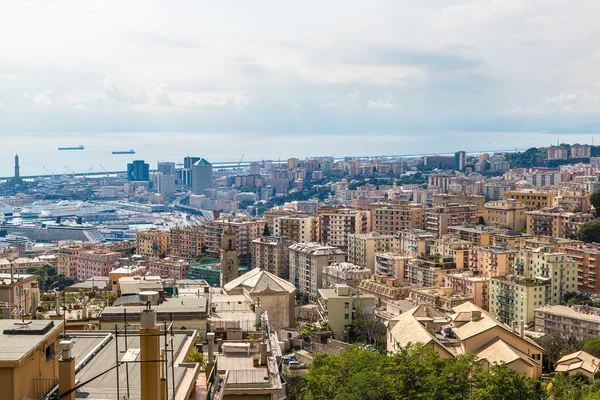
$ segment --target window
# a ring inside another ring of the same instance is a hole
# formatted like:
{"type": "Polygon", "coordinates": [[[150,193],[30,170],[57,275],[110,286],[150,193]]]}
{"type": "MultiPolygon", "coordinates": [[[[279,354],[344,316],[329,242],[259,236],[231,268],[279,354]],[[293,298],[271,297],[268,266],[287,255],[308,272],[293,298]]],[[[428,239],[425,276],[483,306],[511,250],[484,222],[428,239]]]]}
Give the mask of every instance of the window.
{"type": "Polygon", "coordinates": [[[344,305],[345,308],[349,308],[349,302],[345,302],[344,305]]]}
{"type": "Polygon", "coordinates": [[[347,313],[345,314],[344,315],[344,319],[347,320],[349,319],[349,314],[347,313]]]}
{"type": "Polygon", "coordinates": [[[54,347],[53,349],[53,344],[49,344],[51,345],[47,346],[45,351],[46,355],[46,361],[47,363],[54,359],[55,358],[54,347]]]}

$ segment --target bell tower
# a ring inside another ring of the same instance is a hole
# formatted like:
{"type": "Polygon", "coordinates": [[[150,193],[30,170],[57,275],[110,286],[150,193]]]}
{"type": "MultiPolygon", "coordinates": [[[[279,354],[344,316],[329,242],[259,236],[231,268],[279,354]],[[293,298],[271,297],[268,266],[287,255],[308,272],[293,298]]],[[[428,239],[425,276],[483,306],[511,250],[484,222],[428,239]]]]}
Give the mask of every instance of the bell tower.
{"type": "Polygon", "coordinates": [[[233,280],[238,277],[238,262],[237,245],[236,232],[232,225],[229,222],[222,233],[220,253],[220,286],[222,287],[233,280]]]}

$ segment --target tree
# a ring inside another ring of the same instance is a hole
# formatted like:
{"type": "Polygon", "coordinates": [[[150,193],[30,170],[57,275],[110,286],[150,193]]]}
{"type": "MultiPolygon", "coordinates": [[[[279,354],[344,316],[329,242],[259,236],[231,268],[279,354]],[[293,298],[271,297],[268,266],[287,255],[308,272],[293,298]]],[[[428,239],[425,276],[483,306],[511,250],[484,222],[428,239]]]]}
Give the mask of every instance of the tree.
{"type": "Polygon", "coordinates": [[[550,332],[535,340],[545,351],[543,359],[543,367],[546,372],[553,372],[555,363],[563,356],[572,353],[581,349],[582,345],[581,340],[574,336],[570,335],[564,335],[554,332],[550,332]]]}
{"type": "MultiPolygon", "coordinates": [[[[338,355],[316,354],[308,373],[290,388],[287,393],[295,393],[293,398],[301,400],[343,400],[432,399],[445,399],[456,400],[468,398],[470,390],[470,375],[476,363],[474,355],[460,355],[456,357],[442,358],[430,348],[417,343],[406,347],[391,355],[372,352],[353,346],[345,349],[338,355]]],[[[292,385],[289,379],[288,385],[292,385]]]]}
{"type": "Polygon", "coordinates": [[[600,217],[600,189],[598,189],[592,193],[590,197],[590,202],[592,206],[593,206],[595,210],[595,214],[597,218],[600,217]]]}
{"type": "Polygon", "coordinates": [[[595,357],[600,357],[600,337],[596,336],[597,337],[592,337],[584,341],[582,348],[585,351],[595,357]]]}
{"type": "Polygon", "coordinates": [[[262,236],[266,237],[271,236],[270,230],[268,225],[269,224],[265,223],[263,231],[262,236]]]}
{"type": "Polygon", "coordinates": [[[205,369],[206,368],[207,360],[204,354],[200,353],[198,349],[194,346],[191,350],[188,356],[188,362],[195,363],[199,363],[201,367],[201,369],[205,369]]]}
{"type": "Polygon", "coordinates": [[[594,219],[582,224],[577,234],[577,239],[585,242],[586,243],[600,243],[600,219],[594,219]]]}
{"type": "Polygon", "coordinates": [[[550,399],[579,399],[585,386],[589,385],[591,383],[589,378],[582,374],[567,375],[561,374],[557,374],[547,386],[547,392],[550,399]]]}
{"type": "Polygon", "coordinates": [[[485,221],[483,216],[479,216],[477,220],[477,224],[480,225],[485,225],[485,221]]]}
{"type": "Polygon", "coordinates": [[[537,399],[542,399],[543,395],[540,382],[527,377],[512,369],[504,365],[495,365],[488,369],[481,371],[473,376],[473,382],[474,388],[471,397],[474,400],[500,399],[504,400],[537,399]]]}
{"type": "Polygon", "coordinates": [[[381,350],[385,351],[387,330],[384,324],[371,313],[367,313],[362,310],[358,309],[350,327],[348,340],[352,343],[363,343],[372,345],[381,350]]]}

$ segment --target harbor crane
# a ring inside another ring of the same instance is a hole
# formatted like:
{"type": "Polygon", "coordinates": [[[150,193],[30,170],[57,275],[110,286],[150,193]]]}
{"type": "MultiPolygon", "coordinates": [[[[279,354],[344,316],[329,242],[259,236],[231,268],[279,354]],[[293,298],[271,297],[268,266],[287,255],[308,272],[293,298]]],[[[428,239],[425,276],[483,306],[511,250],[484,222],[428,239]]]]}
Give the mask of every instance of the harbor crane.
{"type": "Polygon", "coordinates": [[[245,154],[242,154],[242,155],[238,163],[238,169],[242,168],[241,167],[241,162],[243,161],[245,154]]]}
{"type": "Polygon", "coordinates": [[[64,166],[67,172],[67,173],[71,173],[71,177],[74,178],[75,178],[75,171],[70,169],[69,167],[65,165],[66,166],[64,166]]]}
{"type": "Polygon", "coordinates": [[[54,179],[54,173],[50,171],[44,166],[43,167],[43,168],[47,173],[51,175],[51,179],[54,179]]]}

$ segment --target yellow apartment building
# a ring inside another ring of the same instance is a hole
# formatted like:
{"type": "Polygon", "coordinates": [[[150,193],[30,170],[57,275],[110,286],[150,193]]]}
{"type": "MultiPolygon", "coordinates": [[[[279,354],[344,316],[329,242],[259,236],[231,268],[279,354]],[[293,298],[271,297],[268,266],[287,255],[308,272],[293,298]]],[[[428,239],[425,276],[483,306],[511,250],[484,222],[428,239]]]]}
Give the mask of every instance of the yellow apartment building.
{"type": "Polygon", "coordinates": [[[528,190],[514,191],[505,191],[503,194],[503,200],[507,200],[511,199],[522,202],[525,206],[526,211],[533,211],[548,207],[552,207],[554,198],[553,194],[548,192],[544,192],[527,189],[528,190]]]}
{"type": "Polygon", "coordinates": [[[514,230],[520,230],[525,228],[526,222],[525,212],[527,207],[521,202],[516,200],[511,199],[507,200],[503,200],[485,203],[485,223],[492,226],[514,230]]]}

